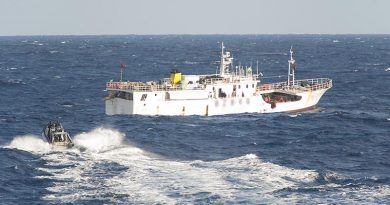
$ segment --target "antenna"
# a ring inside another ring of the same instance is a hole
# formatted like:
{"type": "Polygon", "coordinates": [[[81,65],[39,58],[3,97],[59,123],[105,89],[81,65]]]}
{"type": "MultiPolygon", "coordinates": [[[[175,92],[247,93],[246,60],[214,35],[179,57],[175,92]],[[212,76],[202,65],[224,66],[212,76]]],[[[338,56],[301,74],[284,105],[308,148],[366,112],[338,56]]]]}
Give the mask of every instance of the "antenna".
{"type": "Polygon", "coordinates": [[[221,77],[223,75],[225,71],[224,60],[225,56],[224,58],[224,45],[222,41],[221,43],[221,56],[220,69],[220,73],[221,77]]]}
{"type": "Polygon", "coordinates": [[[241,63],[239,60],[239,69],[238,67],[239,72],[239,76],[241,76],[242,72],[241,63]]]}
{"type": "Polygon", "coordinates": [[[121,73],[120,78],[120,82],[122,82],[123,78],[123,71],[126,66],[125,64],[121,63],[120,66],[121,73]]]}

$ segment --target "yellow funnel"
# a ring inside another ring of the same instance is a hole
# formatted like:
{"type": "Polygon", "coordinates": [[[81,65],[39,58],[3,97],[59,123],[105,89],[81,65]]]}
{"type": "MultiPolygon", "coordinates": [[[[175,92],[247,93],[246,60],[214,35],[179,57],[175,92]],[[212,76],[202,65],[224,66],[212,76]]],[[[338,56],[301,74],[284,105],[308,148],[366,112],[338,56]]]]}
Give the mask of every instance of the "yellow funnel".
{"type": "Polygon", "coordinates": [[[175,69],[173,70],[172,71],[170,76],[171,84],[175,85],[180,83],[182,79],[181,71],[180,73],[179,71],[175,69]]]}

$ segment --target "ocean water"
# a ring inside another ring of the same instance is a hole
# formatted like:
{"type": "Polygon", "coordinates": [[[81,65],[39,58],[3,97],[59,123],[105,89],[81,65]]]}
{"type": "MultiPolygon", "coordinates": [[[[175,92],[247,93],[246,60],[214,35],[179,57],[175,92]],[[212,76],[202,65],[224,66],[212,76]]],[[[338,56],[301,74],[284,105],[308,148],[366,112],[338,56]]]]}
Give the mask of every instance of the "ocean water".
{"type": "Polygon", "coordinates": [[[172,35],[166,36],[60,36],[0,37],[0,200],[2,204],[261,204],[318,204],[390,204],[390,35],[384,35],[212,35],[208,36],[172,35]],[[119,80],[120,63],[127,64],[123,78],[136,81],[147,81],[167,77],[172,68],[180,69],[184,74],[215,73],[219,61],[220,44],[222,40],[228,50],[232,51],[236,64],[249,65],[259,63],[259,69],[264,75],[263,82],[284,81],[287,70],[288,50],[293,45],[297,62],[297,79],[324,77],[332,78],[334,86],[322,98],[315,110],[302,113],[242,114],[210,117],[194,116],[185,117],[145,116],[107,116],[104,112],[105,83],[112,79],[119,80]],[[67,150],[50,147],[40,136],[42,128],[51,119],[58,119],[73,138],[76,146],[67,150]]]}

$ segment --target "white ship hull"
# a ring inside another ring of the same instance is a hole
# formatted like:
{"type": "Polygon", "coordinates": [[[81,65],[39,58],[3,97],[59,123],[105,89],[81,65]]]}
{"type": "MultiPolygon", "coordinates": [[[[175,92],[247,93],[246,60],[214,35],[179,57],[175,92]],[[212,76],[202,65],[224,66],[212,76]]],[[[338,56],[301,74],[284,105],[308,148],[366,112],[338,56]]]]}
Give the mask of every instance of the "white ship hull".
{"type": "MultiPolygon", "coordinates": [[[[120,98],[113,98],[105,101],[107,115],[163,115],[174,116],[201,115],[206,116],[232,114],[243,113],[264,113],[287,112],[302,111],[314,108],[328,88],[324,89],[297,93],[296,95],[303,97],[299,101],[275,103],[275,107],[272,109],[272,104],[264,101],[260,93],[249,97],[243,97],[208,99],[188,99],[166,100],[158,100],[140,101],[128,100],[120,98]]],[[[172,93],[181,91],[171,91],[172,93]]]]}
{"type": "Polygon", "coordinates": [[[292,56],[293,52],[290,48],[290,55],[287,82],[282,82],[270,84],[261,84],[259,79],[260,73],[253,74],[252,67],[232,66],[233,58],[229,52],[224,52],[224,47],[222,44],[220,70],[220,74],[198,75],[183,75],[177,70],[173,70],[169,79],[163,79],[162,81],[138,82],[123,81],[117,82],[111,81],[107,83],[106,88],[108,95],[105,100],[106,114],[111,115],[170,115],[176,116],[199,115],[206,116],[245,113],[267,113],[300,111],[312,108],[316,105],[322,96],[328,89],[332,87],[332,80],[327,78],[322,78],[299,80],[295,80],[295,61],[292,56]]]}

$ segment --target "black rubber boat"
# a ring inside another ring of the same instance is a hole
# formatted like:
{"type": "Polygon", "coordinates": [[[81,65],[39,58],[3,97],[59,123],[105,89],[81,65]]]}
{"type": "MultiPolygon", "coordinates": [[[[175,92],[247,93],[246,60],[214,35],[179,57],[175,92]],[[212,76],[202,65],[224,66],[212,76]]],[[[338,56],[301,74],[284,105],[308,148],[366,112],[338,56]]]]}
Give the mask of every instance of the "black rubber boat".
{"type": "Polygon", "coordinates": [[[42,135],[47,141],[49,143],[56,146],[60,146],[70,148],[74,146],[74,144],[69,134],[66,132],[65,131],[62,125],[57,121],[54,122],[50,121],[44,129],[43,128],[42,135]]]}

